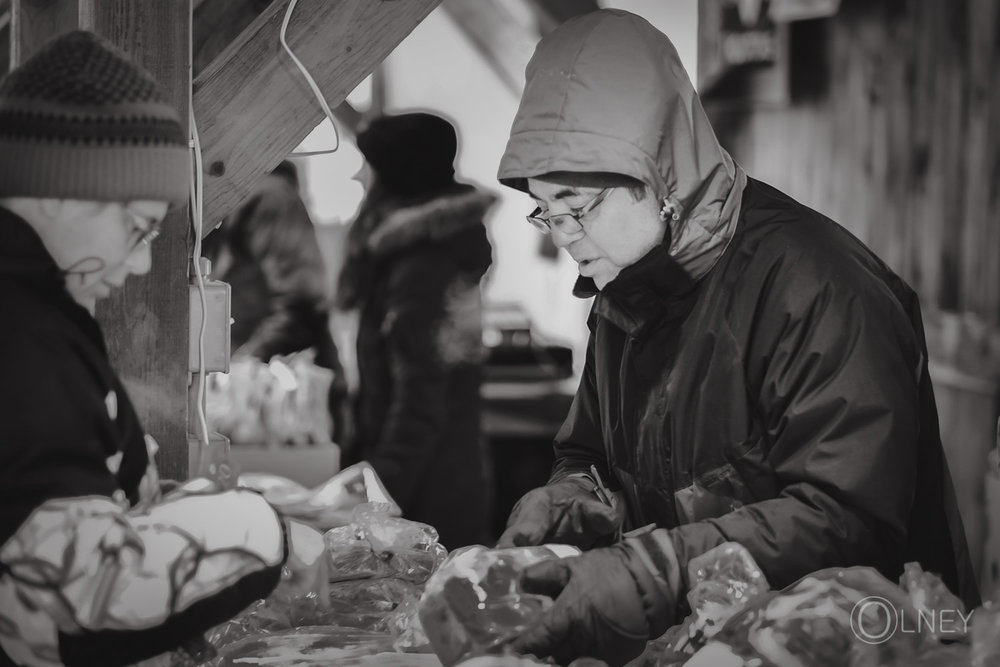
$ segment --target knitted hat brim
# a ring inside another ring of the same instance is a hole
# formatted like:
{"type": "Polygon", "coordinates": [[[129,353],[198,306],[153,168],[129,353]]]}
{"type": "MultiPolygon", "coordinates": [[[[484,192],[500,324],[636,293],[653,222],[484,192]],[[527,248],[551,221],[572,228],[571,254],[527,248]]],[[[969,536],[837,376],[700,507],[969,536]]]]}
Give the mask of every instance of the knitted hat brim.
{"type": "Polygon", "coordinates": [[[142,200],[165,201],[179,206],[188,200],[191,162],[186,148],[175,146],[123,146],[119,147],[64,145],[46,145],[31,141],[0,139],[0,197],[22,197],[76,199],[98,201],[129,201],[142,200]]]}

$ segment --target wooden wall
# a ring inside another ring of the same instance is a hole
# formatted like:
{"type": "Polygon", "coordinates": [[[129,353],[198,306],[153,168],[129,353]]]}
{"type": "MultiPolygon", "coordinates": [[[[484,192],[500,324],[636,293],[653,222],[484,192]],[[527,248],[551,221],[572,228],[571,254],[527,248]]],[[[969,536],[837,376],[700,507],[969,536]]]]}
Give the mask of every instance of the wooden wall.
{"type": "Polygon", "coordinates": [[[836,18],[792,24],[789,73],[792,101],[788,106],[750,109],[744,104],[714,100],[711,91],[704,101],[722,141],[751,174],[790,192],[852,230],[910,282],[933,308],[977,314],[993,325],[1000,325],[1000,130],[1000,4],[996,0],[845,0],[836,18]]]}
{"type": "Polygon", "coordinates": [[[737,93],[739,72],[702,96],[722,142],[751,175],[768,182],[835,219],[863,240],[918,291],[922,299],[942,431],[975,561],[996,559],[1000,554],[983,553],[986,528],[983,476],[998,414],[1000,348],[1000,1],[988,0],[843,0],[836,18],[790,24],[787,78],[788,104],[751,104],[743,91],[737,93]]]}

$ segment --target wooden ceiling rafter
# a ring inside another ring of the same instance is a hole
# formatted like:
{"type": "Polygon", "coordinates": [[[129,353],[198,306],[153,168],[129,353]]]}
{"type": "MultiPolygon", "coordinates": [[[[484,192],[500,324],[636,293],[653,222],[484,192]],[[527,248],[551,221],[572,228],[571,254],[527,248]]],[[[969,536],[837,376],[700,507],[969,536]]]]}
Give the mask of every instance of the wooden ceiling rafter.
{"type": "Polygon", "coordinates": [[[525,83],[524,71],[539,37],[538,33],[520,23],[501,0],[444,0],[442,6],[507,88],[516,95],[520,95],[525,83]]]}
{"type": "MultiPolygon", "coordinates": [[[[278,36],[288,0],[275,0],[240,33],[194,80],[193,104],[204,156],[204,215],[207,233],[244,198],[258,178],[275,167],[322,120],[322,111],[303,77],[280,46],[278,36]]],[[[288,42],[298,58],[306,65],[331,107],[341,104],[348,95],[442,0],[344,0],[335,4],[322,0],[299,1],[288,28],[288,42]]]]}

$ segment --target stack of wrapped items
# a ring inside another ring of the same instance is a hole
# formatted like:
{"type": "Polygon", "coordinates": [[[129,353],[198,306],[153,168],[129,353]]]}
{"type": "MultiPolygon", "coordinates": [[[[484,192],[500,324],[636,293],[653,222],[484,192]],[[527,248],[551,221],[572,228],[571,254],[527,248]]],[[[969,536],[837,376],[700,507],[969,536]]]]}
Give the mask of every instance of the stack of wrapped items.
{"type": "Polygon", "coordinates": [[[520,589],[519,578],[522,571],[533,564],[551,559],[579,555],[580,550],[563,544],[490,550],[482,546],[472,546],[454,551],[428,581],[420,601],[419,617],[431,645],[445,667],[458,664],[469,665],[479,664],[486,655],[490,659],[482,664],[545,664],[514,656],[508,646],[510,641],[539,620],[552,603],[552,598],[525,593],[520,589]]]}
{"type": "Polygon", "coordinates": [[[227,437],[235,444],[274,445],[323,445],[329,443],[333,428],[328,402],[329,391],[334,378],[332,370],[315,365],[313,350],[308,350],[285,356],[276,356],[266,363],[251,357],[232,359],[229,373],[212,373],[207,381],[206,414],[209,428],[227,437]]]}
{"type": "Polygon", "coordinates": [[[257,488],[287,515],[325,529],[326,585],[307,594],[293,593],[282,583],[272,594],[232,620],[215,628],[207,637],[218,653],[207,665],[215,667],[232,664],[307,665],[408,664],[440,665],[431,652],[417,616],[417,604],[427,580],[448,555],[433,527],[401,518],[400,513],[367,463],[346,469],[322,486],[304,492],[291,482],[256,475],[241,478],[241,483],[257,488]]]}

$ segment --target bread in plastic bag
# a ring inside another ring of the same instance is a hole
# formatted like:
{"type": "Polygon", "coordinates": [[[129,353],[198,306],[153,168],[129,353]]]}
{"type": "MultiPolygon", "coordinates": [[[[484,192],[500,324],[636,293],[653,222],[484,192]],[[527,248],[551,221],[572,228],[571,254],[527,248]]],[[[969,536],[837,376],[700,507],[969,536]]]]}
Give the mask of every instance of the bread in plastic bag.
{"type": "Polygon", "coordinates": [[[419,605],[419,619],[434,651],[446,667],[473,655],[503,653],[505,645],[516,636],[537,621],[553,602],[549,597],[522,593],[518,580],[522,571],[530,565],[555,558],[579,555],[580,551],[574,547],[563,545],[550,545],[492,550],[475,544],[452,552],[427,583],[419,605]]]}

